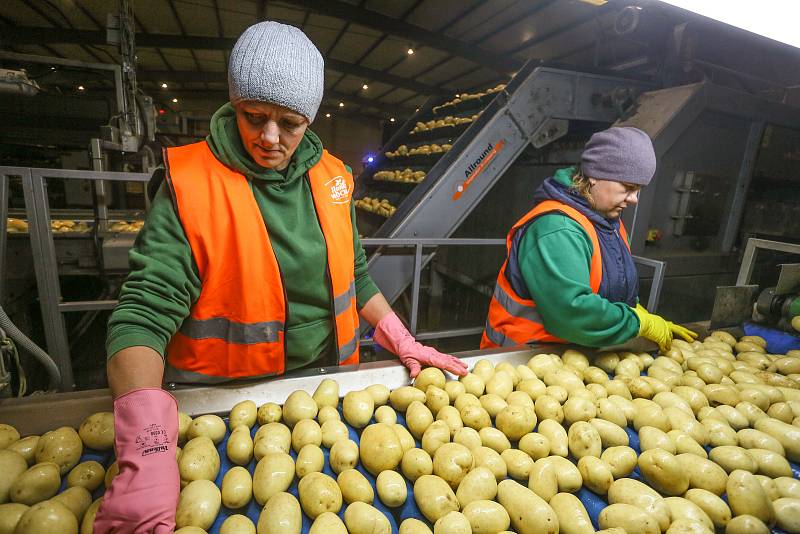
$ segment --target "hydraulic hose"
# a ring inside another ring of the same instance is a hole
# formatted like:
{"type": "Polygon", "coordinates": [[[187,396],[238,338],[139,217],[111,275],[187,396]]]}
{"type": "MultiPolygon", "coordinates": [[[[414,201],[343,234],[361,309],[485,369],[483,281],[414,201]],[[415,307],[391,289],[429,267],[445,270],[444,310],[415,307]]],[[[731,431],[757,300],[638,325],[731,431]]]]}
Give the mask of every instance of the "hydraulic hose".
{"type": "Polygon", "coordinates": [[[59,368],[50,356],[16,327],[0,305],[0,326],[13,341],[19,346],[26,350],[44,366],[49,376],[51,388],[58,388],[61,381],[61,376],[59,368]]]}

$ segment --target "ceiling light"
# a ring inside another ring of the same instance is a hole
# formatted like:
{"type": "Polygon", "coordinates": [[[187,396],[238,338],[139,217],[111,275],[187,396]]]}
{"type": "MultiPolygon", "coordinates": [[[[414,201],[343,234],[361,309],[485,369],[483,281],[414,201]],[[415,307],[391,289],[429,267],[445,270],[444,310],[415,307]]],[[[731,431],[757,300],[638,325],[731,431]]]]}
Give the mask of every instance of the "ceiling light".
{"type": "Polygon", "coordinates": [[[339,102],[339,107],[342,108],[344,107],[344,102],[339,102]]]}
{"type": "Polygon", "coordinates": [[[161,86],[162,89],[166,89],[168,88],[168,84],[166,83],[162,83],[161,86]]]}
{"type": "Polygon", "coordinates": [[[362,85],[362,90],[368,90],[368,83],[367,85],[366,83],[362,85]]]}
{"type": "Polygon", "coordinates": [[[178,98],[172,98],[172,102],[174,103],[178,103],[178,98]]]}
{"type": "Polygon", "coordinates": [[[325,116],[326,118],[330,118],[331,117],[331,113],[326,113],[325,116]]]}
{"type": "Polygon", "coordinates": [[[78,85],[77,88],[78,91],[85,91],[85,87],[82,85],[78,85]]]}
{"type": "Polygon", "coordinates": [[[395,122],[395,118],[393,117],[391,117],[390,120],[390,122],[395,122]]]}
{"type": "Polygon", "coordinates": [[[413,55],[414,53],[414,49],[411,47],[410,46],[407,50],[407,54],[409,55],[413,55]]]}

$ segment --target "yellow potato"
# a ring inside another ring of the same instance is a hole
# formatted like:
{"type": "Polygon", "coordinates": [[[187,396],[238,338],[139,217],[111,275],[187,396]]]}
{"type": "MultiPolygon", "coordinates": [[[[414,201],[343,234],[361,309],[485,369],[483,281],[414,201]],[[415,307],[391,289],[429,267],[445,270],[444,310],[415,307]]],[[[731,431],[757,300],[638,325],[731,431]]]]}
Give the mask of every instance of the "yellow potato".
{"type": "Polygon", "coordinates": [[[534,402],[541,396],[544,395],[547,387],[543,382],[535,376],[531,378],[521,380],[517,387],[517,391],[527,393],[534,402]]]}
{"type": "Polygon", "coordinates": [[[600,436],[597,430],[590,423],[583,421],[574,422],[569,428],[568,435],[568,448],[573,457],[579,459],[588,456],[600,457],[602,449],[600,436]]]}
{"type": "Polygon", "coordinates": [[[338,513],[341,508],[343,499],[341,490],[335,481],[327,475],[319,472],[315,472],[309,474],[301,479],[298,485],[298,490],[301,506],[303,510],[312,520],[321,514],[327,512],[338,513]]]}
{"type": "Polygon", "coordinates": [[[448,381],[445,385],[444,389],[448,396],[451,402],[455,399],[460,395],[466,392],[464,384],[458,381],[448,381]]]}
{"type": "Polygon", "coordinates": [[[331,512],[326,512],[317,516],[309,530],[309,534],[348,534],[345,524],[342,521],[337,515],[331,512]]]}
{"type": "Polygon", "coordinates": [[[463,427],[455,432],[453,436],[453,442],[462,444],[470,450],[473,450],[478,447],[482,447],[482,441],[478,432],[474,429],[467,427],[463,427]]]}
{"type": "Polygon", "coordinates": [[[271,422],[259,428],[254,438],[254,456],[258,462],[264,455],[270,453],[290,453],[292,433],[287,426],[277,422],[271,422]]]}
{"type": "Polygon", "coordinates": [[[292,428],[300,421],[306,419],[312,419],[316,417],[318,412],[318,407],[315,401],[306,391],[300,390],[296,390],[287,397],[282,409],[282,416],[283,420],[288,427],[292,428]]]}
{"type": "Polygon", "coordinates": [[[676,457],[688,475],[690,487],[704,489],[709,491],[717,495],[721,495],[725,492],[728,479],[727,473],[722,468],[712,461],[692,454],[681,454],[676,457]]]}
{"type": "Polygon", "coordinates": [[[653,489],[637,480],[625,478],[621,478],[613,482],[608,491],[608,502],[611,504],[624,504],[631,505],[646,512],[650,517],[654,519],[658,528],[663,531],[667,529],[671,518],[669,509],[662,496],[653,489]]]}
{"type": "Polygon", "coordinates": [[[348,503],[359,502],[365,502],[371,504],[374,499],[374,492],[370,483],[363,474],[354,469],[347,469],[338,474],[337,483],[342,493],[344,501],[348,503]]]}
{"type": "Polygon", "coordinates": [[[101,464],[95,461],[86,461],[75,466],[69,473],[67,477],[67,487],[73,487],[80,486],[84,487],[91,492],[100,486],[103,482],[105,470],[101,464]]]}
{"type": "Polygon", "coordinates": [[[731,510],[725,502],[721,498],[706,490],[694,488],[687,491],[684,497],[702,509],[716,528],[724,528],[732,518],[731,510]]]}
{"type": "Polygon", "coordinates": [[[253,474],[253,491],[256,501],[263,506],[273,496],[288,489],[294,479],[295,471],[295,465],[293,459],[288,454],[282,453],[269,453],[259,460],[253,474]]]}
{"type": "Polygon", "coordinates": [[[414,484],[414,497],[417,505],[420,511],[429,521],[434,522],[445,515],[450,512],[459,510],[459,502],[448,483],[441,478],[435,475],[423,475],[416,480],[414,484]]]}
{"type": "Polygon", "coordinates": [[[526,392],[516,390],[509,394],[509,395],[506,399],[507,405],[515,405],[526,406],[532,409],[534,408],[534,402],[530,395],[526,392]]]}
{"type": "MultiPolygon", "coordinates": [[[[109,467],[106,471],[104,478],[104,486],[106,490],[112,486],[113,480],[119,473],[119,466],[117,461],[115,460],[109,467]]],[[[181,483],[182,487],[189,482],[182,478],[181,483]]],[[[180,471],[180,464],[179,469],[180,471]]]]}
{"type": "Polygon", "coordinates": [[[215,445],[219,444],[224,438],[226,433],[226,426],[223,420],[219,416],[209,414],[200,416],[194,419],[189,426],[186,437],[190,440],[200,436],[205,436],[211,439],[215,445]]]}
{"type": "Polygon", "coordinates": [[[608,506],[601,511],[598,520],[599,524],[602,529],[607,529],[617,527],[623,528],[627,532],[635,532],[638,534],[659,534],[661,531],[654,517],[643,510],[635,506],[623,503],[616,503],[608,506]]]}
{"type": "Polygon", "coordinates": [[[337,408],[339,401],[339,385],[335,380],[328,378],[322,380],[316,389],[312,397],[318,408],[327,407],[337,408]]]}
{"type": "Polygon", "coordinates": [[[628,476],[636,467],[638,458],[635,451],[631,448],[627,446],[618,446],[608,448],[602,453],[600,458],[608,465],[613,477],[617,479],[628,476]]]}
{"type": "Polygon", "coordinates": [[[307,444],[298,453],[295,464],[295,469],[297,477],[301,479],[307,475],[316,472],[321,472],[324,466],[324,454],[319,446],[312,444],[307,444]]]}
{"type": "Polygon", "coordinates": [[[179,444],[183,445],[187,440],[187,435],[189,426],[192,422],[192,418],[187,414],[183,412],[179,412],[178,415],[179,425],[178,436],[178,440],[179,444]]]}
{"type": "Polygon", "coordinates": [[[480,397],[479,401],[482,407],[484,408],[491,418],[495,418],[501,410],[507,407],[508,403],[501,396],[494,394],[485,394],[480,397]]]}
{"type": "Polygon", "coordinates": [[[543,460],[554,465],[558,483],[559,492],[576,492],[582,487],[582,478],[579,470],[576,465],[566,458],[557,456],[552,456],[543,460]]]}
{"type": "MultiPolygon", "coordinates": [[[[12,502],[25,504],[30,506],[45,500],[49,499],[55,495],[60,485],[60,477],[59,466],[52,462],[43,462],[34,465],[19,475],[10,486],[9,495],[12,502]]],[[[24,462],[21,456],[19,461],[24,462]]]]}
{"type": "Polygon", "coordinates": [[[727,423],[710,417],[703,420],[702,424],[708,431],[708,444],[714,447],[726,445],[737,445],[738,442],[736,433],[727,423]]]}
{"type": "Polygon", "coordinates": [[[294,496],[285,492],[279,492],[272,496],[261,511],[257,526],[257,532],[260,534],[300,534],[302,526],[302,514],[300,504],[294,496]]]}
{"type": "Polygon", "coordinates": [[[720,446],[711,450],[708,457],[729,473],[735,470],[740,469],[753,473],[757,471],[758,465],[755,460],[748,451],[740,447],[734,446],[720,446]]]}
{"type": "Polygon", "coordinates": [[[24,512],[17,525],[14,532],[16,534],[51,534],[55,533],[64,534],[78,534],[78,522],[74,514],[65,506],[61,503],[52,500],[48,500],[34,505],[24,512]]]}
{"type": "Polygon", "coordinates": [[[92,497],[88,490],[82,487],[70,487],[53,497],[51,500],[59,502],[68,508],[80,523],[84,515],[92,503],[92,497]]]}
{"type": "Polygon", "coordinates": [[[481,401],[475,396],[469,393],[464,393],[455,399],[454,406],[460,413],[467,405],[482,406],[481,401]]]}
{"type": "Polygon", "coordinates": [[[4,503],[9,501],[11,488],[17,479],[28,470],[28,465],[24,457],[15,451],[14,450],[0,450],[0,473],[2,473],[2,477],[0,477],[0,504],[4,503]]]}
{"type": "Polygon", "coordinates": [[[85,446],[99,450],[108,450],[112,448],[114,444],[114,420],[113,413],[109,412],[99,412],[91,415],[82,422],[79,428],[79,435],[85,446]]]}
{"type": "Polygon", "coordinates": [[[542,422],[546,420],[551,420],[560,423],[564,420],[564,412],[562,407],[558,400],[547,394],[543,394],[536,399],[535,404],[535,414],[538,420],[542,422]]]}
{"type": "Polygon", "coordinates": [[[784,447],[787,459],[796,462],[800,462],[800,427],[795,426],[772,418],[763,418],[755,422],[755,429],[763,432],[773,437],[784,447]]]}
{"type": "Polygon", "coordinates": [[[436,416],[436,421],[444,421],[450,429],[451,439],[455,436],[456,432],[463,428],[463,423],[461,419],[460,412],[455,407],[447,405],[441,408],[436,416]]]}
{"type": "MultiPolygon", "coordinates": [[[[345,440],[349,438],[349,431],[346,425],[342,422],[338,420],[329,420],[321,425],[321,444],[327,448],[331,448],[336,441],[345,440]]],[[[391,410],[391,408],[383,407],[388,409],[391,410]]]]}
{"type": "Polygon", "coordinates": [[[595,532],[587,511],[580,500],[570,493],[558,493],[550,499],[549,504],[556,514],[558,519],[560,530],[560,534],[592,534],[595,532]]]}
{"type": "Polygon", "coordinates": [[[344,419],[355,428],[362,428],[369,424],[374,412],[374,399],[366,390],[349,392],[345,395],[342,403],[344,419]]]}
{"type": "Polygon", "coordinates": [[[521,450],[509,448],[501,452],[501,457],[507,468],[508,475],[517,480],[528,480],[535,461],[527,454],[521,450]]]}
{"type": "Polygon", "coordinates": [[[557,495],[559,489],[558,484],[558,479],[556,473],[555,465],[547,459],[541,459],[536,461],[529,475],[528,487],[541,498],[548,503],[556,493],[557,495]]]}
{"type": "Polygon", "coordinates": [[[450,400],[449,396],[444,389],[439,388],[433,385],[429,385],[426,392],[426,400],[425,404],[434,416],[437,416],[440,409],[450,404],[450,400]]]}
{"type": "Polygon", "coordinates": [[[397,411],[405,413],[408,407],[412,402],[417,401],[424,403],[426,399],[425,393],[422,391],[412,386],[403,386],[392,391],[389,398],[389,401],[392,407],[397,411]]]}
{"type": "Polygon", "coordinates": [[[492,427],[488,427],[480,429],[479,434],[483,446],[488,447],[501,454],[505,450],[511,448],[511,445],[508,439],[504,433],[497,429],[492,427]]]}
{"type": "Polygon", "coordinates": [[[783,446],[773,437],[765,433],[758,430],[748,428],[737,431],[737,438],[740,446],[746,449],[754,449],[754,448],[771,450],[783,456],[786,455],[783,446]]]}
{"type": "Polygon", "coordinates": [[[527,434],[532,432],[537,422],[535,411],[531,406],[511,405],[498,412],[496,419],[496,427],[501,432],[510,440],[517,441],[527,434]]]}
{"type": "Polygon", "coordinates": [[[414,381],[414,386],[423,392],[427,391],[428,385],[433,385],[441,389],[445,387],[446,378],[443,372],[439,369],[435,367],[426,367],[418,374],[414,381]]]}
{"type": "Polygon", "coordinates": [[[487,468],[493,472],[498,482],[506,478],[507,476],[507,467],[499,454],[495,451],[487,447],[480,446],[475,448],[470,451],[472,453],[475,467],[482,466],[487,468]]]}
{"type": "Polygon", "coordinates": [[[400,465],[403,475],[413,483],[418,478],[423,475],[429,475],[433,473],[433,462],[429,453],[422,449],[414,448],[404,452],[400,465]]]}
{"type": "MultiPolygon", "coordinates": [[[[366,427],[362,433],[360,444],[360,457],[362,465],[374,476],[387,469],[395,469],[401,461],[404,451],[393,428],[380,422],[366,427]]],[[[338,442],[336,446],[345,442],[338,442]]]]}
{"type": "Polygon", "coordinates": [[[597,418],[593,418],[589,422],[596,431],[600,437],[602,446],[604,448],[619,446],[627,446],[629,443],[629,439],[627,433],[619,426],[609,421],[597,418]]]}
{"type": "Polygon", "coordinates": [[[550,385],[546,388],[545,393],[546,395],[556,400],[559,404],[563,405],[569,397],[570,393],[567,389],[559,385],[550,385]]]}
{"type": "Polygon", "coordinates": [[[795,533],[800,531],[800,499],[794,498],[778,498],[773,504],[778,527],[787,532],[795,533]]]}
{"type": "Polygon", "coordinates": [[[233,428],[233,431],[227,440],[226,451],[228,457],[235,465],[245,465],[249,463],[253,455],[254,446],[253,441],[250,435],[250,428],[243,424],[233,428]]]}
{"type": "Polygon", "coordinates": [[[395,471],[387,470],[379,474],[376,481],[376,485],[379,498],[385,505],[391,508],[398,507],[405,503],[407,496],[407,490],[406,483],[402,476],[395,471]]]}
{"type": "Polygon", "coordinates": [[[703,458],[707,458],[708,455],[703,447],[689,435],[681,430],[671,430],[667,434],[675,446],[676,454],[680,454],[687,453],[694,454],[703,458]]]}
{"type": "Polygon", "coordinates": [[[691,501],[681,497],[669,497],[663,500],[669,508],[671,517],[673,522],[680,520],[687,520],[693,523],[701,523],[709,532],[713,532],[714,528],[713,523],[707,514],[697,505],[691,501]]]}
{"type": "Polygon", "coordinates": [[[39,438],[39,436],[34,435],[32,436],[28,436],[12,443],[4,450],[15,452],[21,455],[25,459],[28,466],[35,464],[35,453],[39,438]]]}
{"type": "Polygon", "coordinates": [[[498,486],[497,500],[509,514],[514,531],[520,534],[555,534],[559,532],[559,524],[557,516],[550,506],[531,490],[512,480],[504,480],[498,486]]]}
{"type": "Polygon", "coordinates": [[[22,516],[29,508],[27,505],[15,503],[6,503],[4,504],[0,504],[0,534],[13,534],[16,526],[22,516]]]}
{"type": "Polygon", "coordinates": [[[48,462],[52,462],[58,465],[60,470],[60,474],[64,475],[70,471],[79,461],[83,449],[82,442],[77,432],[72,427],[62,427],[56,430],[48,432],[41,436],[38,442],[35,455],[37,463],[48,462]]]}
{"type": "Polygon", "coordinates": [[[747,401],[742,401],[736,405],[735,409],[743,415],[744,415],[748,422],[748,426],[753,426],[758,419],[769,417],[762,409],[747,401]]]}
{"type": "Polygon", "coordinates": [[[246,516],[239,514],[233,514],[225,519],[220,528],[220,534],[256,534],[256,528],[252,521],[246,516]]]}
{"type": "Polygon", "coordinates": [[[421,439],[426,429],[430,426],[434,419],[430,410],[426,407],[424,403],[417,401],[413,401],[408,407],[405,414],[406,422],[406,426],[414,438],[421,439]]]}
{"type": "Polygon", "coordinates": [[[317,422],[322,426],[329,421],[335,421],[340,422],[341,418],[337,409],[329,406],[324,406],[320,408],[317,417],[317,422]]]}
{"type": "Polygon", "coordinates": [[[791,477],[793,474],[792,469],[788,461],[781,455],[773,451],[764,449],[753,448],[746,451],[754,460],[757,466],[757,473],[772,478],[777,478],[785,476],[791,477]]]}
{"type": "Polygon", "coordinates": [[[322,433],[321,428],[315,420],[311,419],[304,419],[297,422],[293,428],[291,434],[291,444],[296,453],[307,444],[313,444],[319,447],[322,443],[322,433]]]}
{"type": "Polygon", "coordinates": [[[764,475],[758,475],[757,473],[756,478],[764,490],[767,496],[770,501],[774,501],[781,497],[781,495],[775,482],[773,479],[764,475]]]}
{"type": "Polygon", "coordinates": [[[476,500],[463,507],[463,514],[470,523],[472,534],[494,534],[508,529],[510,525],[510,518],[508,512],[499,503],[489,500],[476,500]]]}
{"type": "Polygon", "coordinates": [[[542,435],[546,437],[550,445],[550,454],[565,457],[569,454],[568,443],[568,437],[567,432],[561,424],[553,420],[547,419],[540,422],[538,428],[538,432],[542,435]]]}
{"type": "Polygon", "coordinates": [[[495,371],[493,376],[486,381],[486,393],[495,394],[504,399],[512,392],[514,387],[512,374],[505,370],[495,371]]]}
{"type": "Polygon", "coordinates": [[[665,534],[714,534],[712,531],[705,527],[702,523],[681,518],[673,521],[670,525],[665,534]]]}
{"type": "Polygon", "coordinates": [[[241,425],[245,425],[249,429],[253,427],[257,419],[257,408],[255,403],[249,399],[238,403],[233,407],[229,415],[229,428],[232,430],[241,425]]]}
{"type": "Polygon", "coordinates": [[[480,430],[481,428],[490,427],[492,423],[489,413],[481,406],[470,404],[463,407],[460,411],[461,419],[465,425],[476,430],[480,430]]]}
{"type": "Polygon", "coordinates": [[[493,500],[497,493],[497,481],[494,474],[488,468],[479,466],[471,470],[462,480],[456,492],[456,496],[462,508],[466,507],[470,503],[474,501],[487,500],[493,500]]]}
{"type": "Polygon", "coordinates": [[[643,476],[653,488],[665,495],[681,495],[689,488],[689,476],[676,456],[662,449],[657,448],[642,452],[637,463],[643,476]]]}
{"type": "MultiPolygon", "coordinates": [[[[188,482],[196,480],[214,480],[219,472],[220,464],[220,460],[219,455],[211,439],[206,436],[200,436],[190,440],[184,447],[179,461],[178,462],[181,480],[188,482]]],[[[106,475],[109,476],[111,469],[110,467],[106,475]]]]}
{"type": "Polygon", "coordinates": [[[471,526],[468,520],[464,515],[457,511],[452,511],[445,515],[435,522],[433,532],[435,534],[471,534],[471,526]]]}
{"type": "Polygon", "coordinates": [[[7,448],[10,445],[14,443],[20,439],[20,435],[18,431],[11,425],[0,423],[0,450],[7,448]]]}
{"type": "Polygon", "coordinates": [[[433,473],[447,482],[455,490],[458,486],[466,474],[472,469],[474,462],[472,453],[463,445],[456,443],[447,443],[439,447],[433,457],[433,473]]]}
{"type": "Polygon", "coordinates": [[[599,458],[592,456],[583,456],[578,462],[578,468],[582,478],[584,486],[595,493],[602,495],[606,494],[610,485],[615,481],[608,465],[599,458]]]}
{"type": "Polygon", "coordinates": [[[401,524],[399,528],[399,534],[432,534],[432,532],[427,525],[423,522],[419,520],[412,518],[406,518],[401,524]]]}
{"type": "Polygon", "coordinates": [[[800,480],[789,477],[781,477],[774,480],[777,489],[780,497],[793,498],[800,498],[800,480]]]}
{"type": "Polygon", "coordinates": [[[387,404],[389,400],[390,396],[390,391],[385,385],[379,384],[375,384],[368,386],[365,390],[372,396],[374,405],[375,407],[379,407],[387,404]]]}
{"type": "Polygon", "coordinates": [[[282,416],[282,410],[281,406],[275,403],[269,402],[259,407],[257,414],[257,421],[261,426],[271,423],[280,423],[282,416]]]}
{"type": "Polygon", "coordinates": [[[85,514],[80,524],[80,534],[93,534],[93,529],[94,521],[98,510],[103,500],[102,496],[93,502],[88,509],[85,514]]]}
{"type": "Polygon", "coordinates": [[[221,486],[221,498],[222,502],[227,508],[234,509],[242,508],[248,504],[252,497],[253,482],[249,472],[244,467],[236,466],[227,471],[223,478],[221,486]]]}
{"type": "Polygon", "coordinates": [[[595,405],[593,401],[585,398],[577,397],[571,397],[563,404],[564,416],[564,421],[569,425],[579,421],[587,422],[591,419],[595,418],[597,414],[595,405]]]}
{"type": "Polygon", "coordinates": [[[520,439],[518,445],[519,449],[526,453],[535,461],[541,458],[547,457],[550,453],[550,444],[548,438],[539,433],[532,432],[532,433],[527,434],[520,439]]]}
{"type": "Polygon", "coordinates": [[[329,457],[330,465],[333,471],[338,474],[345,470],[354,468],[358,464],[359,456],[359,450],[358,445],[353,441],[348,439],[337,441],[331,448],[329,457]]]}
{"type": "Polygon", "coordinates": [[[396,413],[392,407],[384,405],[377,408],[375,411],[374,415],[376,422],[381,423],[392,425],[397,422],[397,417],[396,413]]]}
{"type": "Polygon", "coordinates": [[[445,421],[435,421],[426,429],[422,437],[421,442],[422,447],[426,452],[432,456],[441,445],[450,442],[450,429],[445,421]]]}
{"type": "Polygon", "coordinates": [[[725,534],[770,534],[770,530],[762,521],[755,517],[750,515],[740,515],[731,520],[726,527],[725,534]]]}
{"type": "Polygon", "coordinates": [[[180,493],[175,519],[177,528],[188,526],[195,526],[207,530],[211,527],[218,514],[221,503],[221,492],[212,481],[204,480],[197,480],[188,484],[180,493]]]}
{"type": "Polygon", "coordinates": [[[391,425],[391,427],[397,438],[400,444],[401,448],[403,452],[415,447],[416,445],[414,438],[407,429],[406,427],[400,424],[396,423],[397,424],[391,425]]]}
{"type": "Polygon", "coordinates": [[[676,454],[676,446],[675,444],[667,433],[657,428],[649,426],[645,426],[640,428],[638,433],[639,437],[641,451],[645,451],[658,448],[668,451],[672,454],[676,454]]]}
{"type": "Polygon", "coordinates": [[[746,471],[736,470],[730,474],[726,487],[728,501],[734,516],[745,515],[752,515],[767,524],[773,524],[775,517],[775,512],[772,503],[768,498],[763,488],[753,474],[746,471]]]}

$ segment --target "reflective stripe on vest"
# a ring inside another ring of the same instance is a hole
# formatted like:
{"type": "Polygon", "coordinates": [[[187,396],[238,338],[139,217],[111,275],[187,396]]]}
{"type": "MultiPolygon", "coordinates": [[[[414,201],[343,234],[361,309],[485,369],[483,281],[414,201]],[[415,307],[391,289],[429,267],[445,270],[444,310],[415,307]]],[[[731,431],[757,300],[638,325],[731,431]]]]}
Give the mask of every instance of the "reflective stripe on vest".
{"type": "MultiPolygon", "coordinates": [[[[218,161],[204,142],[165,150],[166,176],[181,223],[190,245],[202,284],[200,296],[192,306],[190,313],[167,347],[168,380],[213,383],[236,378],[265,376],[283,373],[285,368],[284,328],[287,309],[280,269],[269,239],[268,231],[247,179],[218,161]]],[[[354,182],[343,163],[324,151],[321,160],[307,173],[317,214],[327,248],[329,278],[339,359],[343,363],[358,363],[357,331],[358,321],[355,299],[353,235],[349,204],[354,182]]]]}
{"type": "MultiPolygon", "coordinates": [[[[485,329],[481,342],[481,348],[519,345],[534,342],[564,342],[545,330],[542,319],[533,300],[520,297],[513,289],[506,276],[506,271],[514,237],[517,231],[533,219],[544,214],[557,211],[576,221],[589,235],[593,248],[590,264],[590,276],[589,285],[594,293],[598,293],[602,278],[602,258],[597,232],[592,223],[587,217],[574,208],[558,201],[550,200],[540,203],[513,225],[507,237],[507,257],[499,273],[494,293],[490,303],[485,329]]],[[[624,225],[620,224],[620,234],[627,246],[627,235],[624,225]]]]}

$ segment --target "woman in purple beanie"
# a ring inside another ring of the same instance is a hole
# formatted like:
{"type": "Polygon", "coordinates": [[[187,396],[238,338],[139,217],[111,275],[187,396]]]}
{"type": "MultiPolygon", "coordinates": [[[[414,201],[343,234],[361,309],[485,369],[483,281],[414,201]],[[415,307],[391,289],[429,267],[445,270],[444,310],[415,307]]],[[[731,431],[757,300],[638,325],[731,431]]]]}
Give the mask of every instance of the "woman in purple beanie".
{"type": "Polygon", "coordinates": [[[630,250],[626,231],[620,217],[625,208],[638,202],[639,191],[652,180],[656,169],[656,157],[651,140],[645,132],[631,127],[614,127],[593,135],[585,146],[580,166],[561,169],[543,183],[534,194],[535,206],[511,228],[507,238],[508,256],[499,274],[481,344],[482,349],[536,342],[565,342],[594,347],[617,345],[640,335],[653,341],[663,350],[668,349],[675,334],[690,342],[696,337],[695,333],[649,312],[638,303],[638,276],[630,250]]]}

